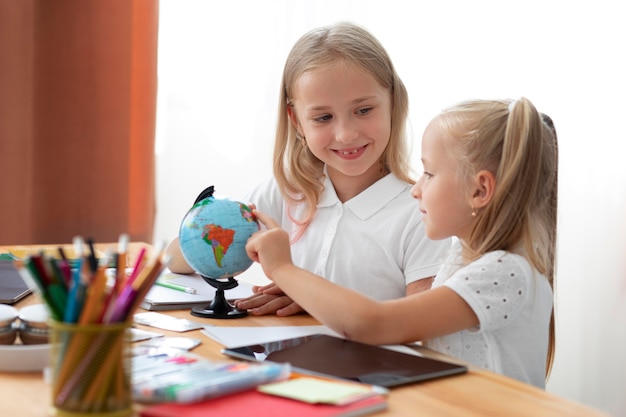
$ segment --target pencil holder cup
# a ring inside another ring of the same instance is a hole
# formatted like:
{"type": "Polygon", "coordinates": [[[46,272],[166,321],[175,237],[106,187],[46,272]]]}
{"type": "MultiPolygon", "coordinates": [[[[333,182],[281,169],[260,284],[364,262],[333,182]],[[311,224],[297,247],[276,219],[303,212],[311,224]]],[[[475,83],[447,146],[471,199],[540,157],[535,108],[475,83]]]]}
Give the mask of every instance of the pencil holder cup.
{"type": "Polygon", "coordinates": [[[50,362],[51,380],[51,415],[61,417],[89,416],[94,417],[120,417],[133,415],[131,380],[130,323],[96,324],[81,325],[55,321],[51,321],[51,358],[50,362]]]}

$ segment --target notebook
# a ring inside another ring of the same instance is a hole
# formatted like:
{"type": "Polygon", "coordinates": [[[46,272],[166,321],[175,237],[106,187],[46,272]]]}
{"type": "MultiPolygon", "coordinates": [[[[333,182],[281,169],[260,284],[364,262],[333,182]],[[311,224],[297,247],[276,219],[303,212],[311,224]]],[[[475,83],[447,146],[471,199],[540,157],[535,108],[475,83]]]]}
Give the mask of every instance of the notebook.
{"type": "Polygon", "coordinates": [[[12,260],[0,260],[0,304],[14,304],[33,292],[33,288],[23,280],[20,274],[14,265],[12,260]]]}
{"type": "MultiPolygon", "coordinates": [[[[199,274],[186,275],[173,273],[167,270],[165,270],[158,279],[194,289],[195,294],[185,292],[157,285],[154,285],[147,294],[140,306],[143,309],[154,311],[188,309],[198,306],[206,306],[212,301],[217,290],[209,284],[205,282],[199,274]]],[[[234,288],[224,292],[225,297],[229,300],[247,297],[252,294],[252,284],[244,281],[238,281],[239,285],[234,288]]]]}
{"type": "Polygon", "coordinates": [[[254,389],[193,404],[166,403],[150,406],[140,411],[140,417],[206,417],[211,416],[236,417],[356,417],[381,411],[387,409],[387,399],[382,396],[371,397],[345,405],[315,404],[293,400],[288,398],[265,394],[254,389]]]}
{"type": "Polygon", "coordinates": [[[254,345],[222,349],[223,354],[236,358],[257,361],[265,360],[282,363],[289,362],[295,371],[328,376],[386,387],[391,387],[443,377],[455,375],[467,372],[467,368],[462,365],[423,357],[347,340],[333,336],[320,334],[254,345]]]}

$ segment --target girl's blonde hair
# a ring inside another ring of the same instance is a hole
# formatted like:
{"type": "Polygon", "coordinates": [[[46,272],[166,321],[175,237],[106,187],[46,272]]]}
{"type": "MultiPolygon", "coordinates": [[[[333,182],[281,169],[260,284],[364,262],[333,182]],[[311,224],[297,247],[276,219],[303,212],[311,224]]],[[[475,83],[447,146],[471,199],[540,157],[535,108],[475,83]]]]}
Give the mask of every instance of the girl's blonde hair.
{"type": "Polygon", "coordinates": [[[355,64],[372,76],[384,88],[391,94],[391,131],[389,143],[381,157],[381,167],[385,173],[391,172],[401,179],[412,184],[408,147],[406,139],[406,123],[408,111],[408,95],[405,87],[395,70],[390,58],[380,42],[365,29],[350,23],[340,23],[333,25],[314,29],[301,37],[294,45],[285,63],[280,92],[278,116],[273,163],[273,171],[282,194],[290,207],[299,204],[306,204],[306,214],[303,218],[295,219],[288,213],[294,222],[301,227],[296,239],[303,233],[315,214],[320,195],[323,190],[323,162],[313,155],[297,133],[288,115],[288,111],[295,86],[302,74],[344,61],[355,64]]]}
{"type": "MultiPolygon", "coordinates": [[[[551,118],[538,112],[529,99],[521,98],[515,101],[483,100],[474,100],[461,103],[442,112],[437,118],[450,143],[450,150],[460,161],[462,178],[468,178],[482,170],[489,170],[497,180],[493,198],[487,206],[477,212],[477,218],[469,239],[464,242],[464,254],[467,259],[474,259],[490,251],[503,250],[521,253],[541,273],[546,276],[554,290],[557,219],[558,169],[558,149],[556,133],[551,118]]],[[[548,375],[553,361],[555,345],[553,308],[550,324],[550,334],[546,375],[548,375]]]]}

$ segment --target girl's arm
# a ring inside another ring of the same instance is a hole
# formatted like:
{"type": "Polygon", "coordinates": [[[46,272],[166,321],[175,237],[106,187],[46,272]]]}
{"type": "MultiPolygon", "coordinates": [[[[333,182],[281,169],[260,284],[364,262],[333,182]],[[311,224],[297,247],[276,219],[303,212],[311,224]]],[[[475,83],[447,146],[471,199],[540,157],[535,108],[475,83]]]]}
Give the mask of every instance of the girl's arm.
{"type": "Polygon", "coordinates": [[[451,289],[442,287],[399,299],[380,302],[335,284],[310,272],[297,267],[292,263],[287,233],[281,229],[275,221],[261,213],[255,211],[255,215],[268,229],[254,234],[249,240],[246,248],[250,257],[261,264],[266,275],[273,281],[291,298],[313,316],[346,338],[372,344],[387,344],[404,343],[428,339],[477,326],[479,321],[467,303],[451,289]]]}
{"type": "Polygon", "coordinates": [[[424,278],[413,282],[407,285],[406,290],[406,294],[407,296],[419,293],[420,292],[425,291],[431,288],[435,277],[427,277],[429,278],[424,278]]]}
{"type": "Polygon", "coordinates": [[[168,246],[166,252],[166,256],[169,260],[167,266],[169,270],[175,273],[184,274],[192,274],[196,272],[186,261],[184,257],[180,248],[179,239],[175,238],[168,246]]]}

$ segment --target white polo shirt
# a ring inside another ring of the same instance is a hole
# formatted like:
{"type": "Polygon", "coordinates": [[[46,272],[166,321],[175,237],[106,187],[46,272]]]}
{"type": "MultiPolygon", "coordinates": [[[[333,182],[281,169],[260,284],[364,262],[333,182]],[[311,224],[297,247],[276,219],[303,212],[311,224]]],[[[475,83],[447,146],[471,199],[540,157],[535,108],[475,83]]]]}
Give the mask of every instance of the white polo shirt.
{"type": "MultiPolygon", "coordinates": [[[[450,247],[450,240],[432,241],[426,237],[417,202],[410,194],[411,185],[400,180],[394,174],[389,174],[344,204],[339,200],[332,183],[327,176],[315,217],[304,234],[292,246],[292,258],[295,264],[340,285],[360,292],[379,300],[398,298],[405,296],[407,285],[419,279],[435,276],[450,247]]],[[[275,181],[272,177],[250,192],[242,201],[255,204],[259,210],[270,215],[294,237],[298,229],[287,214],[286,204],[275,181]]],[[[301,205],[292,208],[292,218],[302,219],[306,208],[301,205]]]]}

